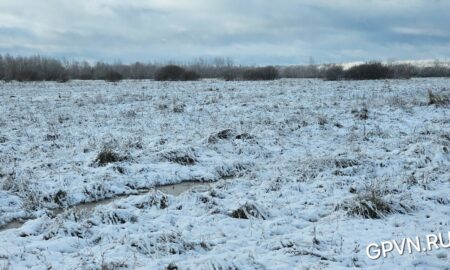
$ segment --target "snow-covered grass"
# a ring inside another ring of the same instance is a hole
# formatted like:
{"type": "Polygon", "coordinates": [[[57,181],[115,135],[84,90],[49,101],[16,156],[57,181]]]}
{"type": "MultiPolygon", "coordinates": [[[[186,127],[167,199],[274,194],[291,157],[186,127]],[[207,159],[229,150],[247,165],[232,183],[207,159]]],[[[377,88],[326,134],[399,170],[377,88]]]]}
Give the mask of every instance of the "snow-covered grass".
{"type": "Polygon", "coordinates": [[[197,269],[334,269],[343,268],[440,269],[449,265],[449,256],[443,256],[441,251],[400,255],[396,254],[374,261],[366,256],[365,249],[368,243],[450,231],[450,114],[449,105],[429,105],[428,89],[437,96],[448,96],[449,79],[414,79],[409,80],[324,82],[319,80],[283,80],[268,82],[228,82],[213,80],[182,82],[126,81],[116,83],[73,81],[65,84],[51,83],[0,83],[0,225],[18,218],[34,218],[20,228],[0,231],[0,268],[71,269],[197,269]],[[205,181],[213,184],[175,196],[167,195],[157,191],[125,198],[98,207],[93,212],[69,210],[55,217],[47,210],[136,192],[141,189],[184,181],[205,181]]]}

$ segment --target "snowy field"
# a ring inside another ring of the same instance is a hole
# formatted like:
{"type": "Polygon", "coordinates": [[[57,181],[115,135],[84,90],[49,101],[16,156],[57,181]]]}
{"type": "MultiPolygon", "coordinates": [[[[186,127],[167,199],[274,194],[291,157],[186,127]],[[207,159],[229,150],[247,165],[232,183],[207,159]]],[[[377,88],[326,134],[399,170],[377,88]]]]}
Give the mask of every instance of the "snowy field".
{"type": "Polygon", "coordinates": [[[68,83],[0,83],[0,226],[7,226],[12,221],[27,219],[20,227],[0,230],[0,269],[322,269],[362,268],[367,269],[450,269],[450,249],[389,255],[376,260],[368,259],[365,247],[370,243],[441,232],[446,235],[450,227],[450,106],[428,105],[428,89],[439,95],[449,95],[450,79],[424,79],[352,82],[326,82],[319,80],[282,80],[270,82],[227,82],[215,80],[184,82],[125,81],[117,83],[73,81],[68,83]],[[156,186],[187,181],[210,182],[174,197],[151,188],[156,186]],[[70,207],[78,204],[95,201],[134,193],[87,211],[70,207]],[[56,216],[51,209],[68,208],[56,216]],[[144,189],[151,189],[149,193],[137,194],[144,189]]]}

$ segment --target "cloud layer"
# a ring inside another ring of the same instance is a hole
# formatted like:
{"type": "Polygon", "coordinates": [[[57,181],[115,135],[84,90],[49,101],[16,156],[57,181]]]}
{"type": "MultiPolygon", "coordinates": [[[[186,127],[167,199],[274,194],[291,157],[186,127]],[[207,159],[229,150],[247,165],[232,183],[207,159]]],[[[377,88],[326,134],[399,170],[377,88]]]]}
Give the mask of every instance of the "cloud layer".
{"type": "Polygon", "coordinates": [[[0,4],[0,53],[21,54],[39,54],[60,57],[112,61],[120,59],[125,62],[148,61],[187,60],[198,57],[231,57],[239,64],[284,64],[307,63],[311,56],[317,62],[336,62],[378,59],[417,59],[450,58],[450,0],[339,0],[335,1],[315,0],[282,0],[278,1],[262,0],[134,0],[130,1],[114,0],[48,0],[44,1],[24,0],[2,0],[0,4]]]}

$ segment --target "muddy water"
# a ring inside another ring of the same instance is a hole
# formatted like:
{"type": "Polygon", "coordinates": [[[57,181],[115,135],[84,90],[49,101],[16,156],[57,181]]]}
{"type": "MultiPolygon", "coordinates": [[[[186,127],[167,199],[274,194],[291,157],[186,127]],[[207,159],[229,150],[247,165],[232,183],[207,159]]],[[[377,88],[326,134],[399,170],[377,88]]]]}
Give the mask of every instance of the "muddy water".
{"type": "MultiPolygon", "coordinates": [[[[94,202],[82,203],[77,205],[71,206],[67,209],[56,209],[52,210],[53,214],[56,215],[60,214],[70,209],[78,210],[82,210],[92,212],[97,206],[104,205],[108,204],[120,199],[128,197],[137,195],[141,195],[157,190],[169,195],[178,196],[184,192],[193,189],[200,189],[207,188],[211,183],[199,182],[183,182],[176,184],[164,185],[145,190],[141,190],[138,194],[122,195],[117,196],[112,198],[105,199],[94,202]]],[[[14,220],[0,227],[0,232],[11,229],[19,228],[28,220],[14,220]]]]}
{"type": "Polygon", "coordinates": [[[156,190],[158,190],[166,194],[172,195],[174,196],[178,196],[182,193],[188,190],[204,188],[208,187],[211,183],[199,182],[183,182],[181,183],[168,185],[164,185],[156,187],[156,190]]]}
{"type": "MultiPolygon", "coordinates": [[[[192,189],[207,188],[211,183],[199,182],[182,182],[182,183],[166,185],[158,186],[151,189],[140,190],[138,194],[122,195],[116,196],[112,198],[105,199],[93,202],[83,203],[69,207],[69,209],[80,210],[86,210],[91,213],[97,206],[104,205],[108,204],[120,199],[125,198],[132,196],[141,195],[149,193],[155,190],[158,190],[164,193],[169,195],[178,196],[184,192],[192,189]]],[[[56,209],[53,213],[56,215],[68,210],[66,209],[56,209]]]]}
{"type": "Polygon", "coordinates": [[[19,220],[15,220],[13,221],[8,223],[1,227],[0,228],[0,232],[7,230],[21,227],[26,221],[19,220]]]}

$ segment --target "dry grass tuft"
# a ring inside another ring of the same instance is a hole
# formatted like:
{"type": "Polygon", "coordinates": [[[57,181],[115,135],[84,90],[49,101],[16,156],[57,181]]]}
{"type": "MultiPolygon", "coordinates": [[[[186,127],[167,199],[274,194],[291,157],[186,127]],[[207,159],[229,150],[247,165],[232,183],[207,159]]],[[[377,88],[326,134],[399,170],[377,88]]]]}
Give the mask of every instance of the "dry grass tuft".
{"type": "Polygon", "coordinates": [[[444,106],[450,104],[450,97],[447,95],[442,94],[440,95],[433,93],[431,89],[429,89],[428,92],[428,105],[444,106]]]}
{"type": "Polygon", "coordinates": [[[254,204],[250,203],[246,203],[238,208],[239,209],[233,210],[230,214],[231,218],[244,219],[251,219],[253,218],[266,220],[267,216],[259,207],[254,204]]]}
{"type": "Polygon", "coordinates": [[[94,162],[100,166],[104,166],[110,163],[120,162],[121,161],[126,160],[126,157],[123,157],[118,154],[111,149],[109,148],[103,148],[97,156],[94,162]]]}

